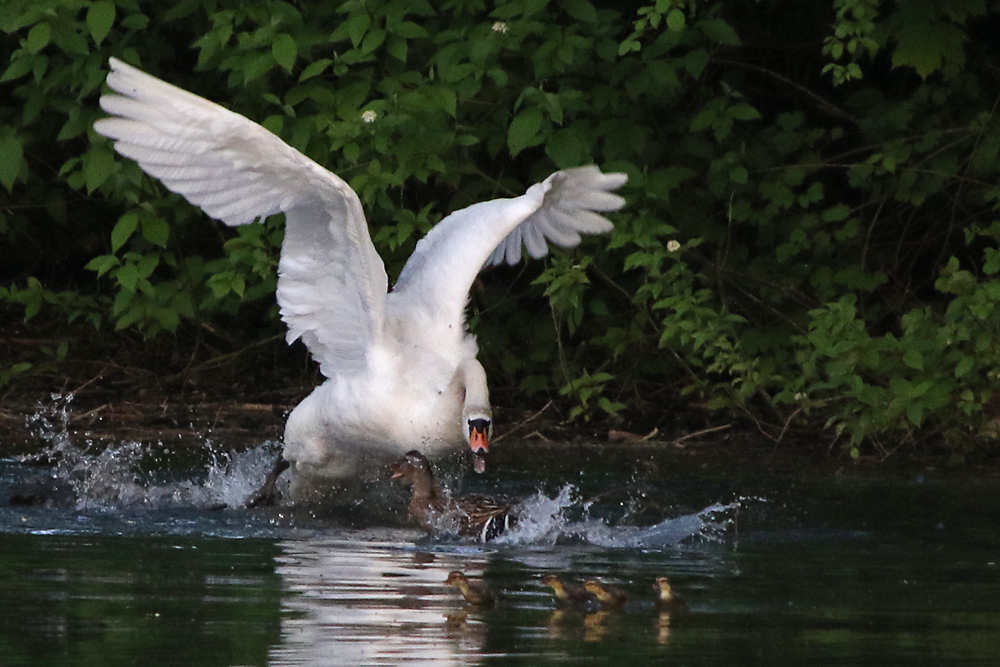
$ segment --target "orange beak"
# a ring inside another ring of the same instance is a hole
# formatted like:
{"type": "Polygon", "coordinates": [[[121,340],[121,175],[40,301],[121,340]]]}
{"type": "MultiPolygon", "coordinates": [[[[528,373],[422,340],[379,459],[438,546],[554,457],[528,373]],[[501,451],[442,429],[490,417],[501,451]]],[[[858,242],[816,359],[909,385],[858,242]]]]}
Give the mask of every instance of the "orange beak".
{"type": "Polygon", "coordinates": [[[481,454],[487,453],[489,448],[488,437],[488,431],[485,429],[480,429],[473,426],[470,430],[470,447],[473,452],[481,454]]]}
{"type": "Polygon", "coordinates": [[[469,433],[469,443],[472,454],[473,469],[477,473],[482,473],[486,468],[485,456],[488,452],[489,448],[489,443],[490,421],[487,419],[470,419],[468,423],[469,433]]]}

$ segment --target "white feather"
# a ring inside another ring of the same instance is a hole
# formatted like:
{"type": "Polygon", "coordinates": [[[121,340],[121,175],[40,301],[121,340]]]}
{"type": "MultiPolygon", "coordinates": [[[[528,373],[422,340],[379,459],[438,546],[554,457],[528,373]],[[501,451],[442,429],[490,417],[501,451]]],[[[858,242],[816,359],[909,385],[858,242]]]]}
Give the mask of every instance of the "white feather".
{"type": "Polygon", "coordinates": [[[358,197],[345,182],[244,117],[144,73],[114,58],[107,83],[115,93],[101,97],[101,107],[111,116],[95,122],[95,131],[115,141],[115,149],[205,212],[229,225],[245,224],[282,211],[286,216],[286,230],[279,266],[277,297],[290,342],[301,337],[328,380],[296,407],[287,423],[284,455],[299,473],[350,477],[414,448],[429,453],[461,447],[465,439],[463,422],[470,415],[489,418],[488,393],[474,338],[466,332],[463,312],[470,287],[484,265],[519,261],[523,247],[533,258],[547,254],[549,243],[569,248],[579,243],[582,235],[609,232],[612,223],[598,213],[619,210],[625,201],[611,192],[626,182],[625,174],[604,174],[595,166],[558,171],[519,197],[478,203],[447,216],[419,242],[390,294],[383,264],[372,243],[358,197]]]}

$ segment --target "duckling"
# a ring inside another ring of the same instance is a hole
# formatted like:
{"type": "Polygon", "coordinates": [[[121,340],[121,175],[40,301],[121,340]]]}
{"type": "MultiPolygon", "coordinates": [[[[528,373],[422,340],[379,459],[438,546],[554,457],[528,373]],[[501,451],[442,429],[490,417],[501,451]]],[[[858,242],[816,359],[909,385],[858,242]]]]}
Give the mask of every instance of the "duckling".
{"type": "Polygon", "coordinates": [[[622,591],[615,587],[603,584],[594,579],[585,581],[584,586],[585,590],[595,596],[603,609],[608,610],[620,609],[627,602],[627,595],[622,591]]]}
{"type": "Polygon", "coordinates": [[[564,584],[557,574],[548,573],[541,578],[541,584],[553,588],[553,594],[557,601],[562,604],[575,605],[581,605],[589,603],[593,598],[582,585],[564,584]]]}
{"type": "Polygon", "coordinates": [[[677,593],[672,588],[667,578],[663,576],[658,576],[652,587],[657,592],[656,599],[656,606],[663,612],[674,614],[682,613],[688,611],[689,607],[686,601],[677,593]]]}
{"type": "Polygon", "coordinates": [[[496,602],[496,597],[492,590],[482,581],[477,579],[469,579],[465,574],[460,571],[453,571],[448,575],[445,584],[457,586],[467,602],[473,605],[480,606],[491,606],[496,602]]]}

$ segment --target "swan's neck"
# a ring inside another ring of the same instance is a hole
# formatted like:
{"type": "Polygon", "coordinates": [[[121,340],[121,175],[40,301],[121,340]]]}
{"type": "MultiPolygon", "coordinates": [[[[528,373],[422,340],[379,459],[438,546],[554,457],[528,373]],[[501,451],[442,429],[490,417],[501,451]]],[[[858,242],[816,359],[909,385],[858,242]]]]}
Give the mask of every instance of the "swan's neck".
{"type": "Polygon", "coordinates": [[[491,414],[489,400],[489,395],[485,370],[476,358],[467,358],[459,364],[452,382],[453,388],[459,396],[463,396],[463,423],[470,418],[489,418],[491,414]]]}

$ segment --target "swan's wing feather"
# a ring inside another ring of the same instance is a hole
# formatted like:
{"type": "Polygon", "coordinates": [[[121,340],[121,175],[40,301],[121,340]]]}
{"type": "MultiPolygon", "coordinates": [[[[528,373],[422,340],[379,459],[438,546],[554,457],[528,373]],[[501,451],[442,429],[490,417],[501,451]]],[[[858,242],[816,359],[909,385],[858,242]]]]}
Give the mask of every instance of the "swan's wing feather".
{"type": "Polygon", "coordinates": [[[612,192],[626,183],[627,175],[620,173],[603,174],[595,165],[556,172],[519,197],[482,202],[453,213],[439,223],[420,241],[403,269],[390,297],[407,295],[407,299],[391,300],[409,306],[417,304],[431,312],[447,312],[460,319],[472,283],[483,267],[504,262],[515,264],[522,257],[522,246],[534,258],[547,254],[550,243],[562,247],[572,247],[579,243],[583,234],[605,233],[613,229],[613,224],[600,214],[620,209],[626,200],[612,192]]]}
{"type": "Polygon", "coordinates": [[[95,131],[114,140],[116,150],[211,216],[229,225],[243,225],[279,212],[286,214],[286,232],[281,254],[277,295],[282,317],[289,327],[288,342],[301,337],[326,375],[363,369],[369,343],[380,334],[387,280],[384,267],[372,243],[358,197],[345,182],[281,141],[277,136],[244,117],[112,58],[107,84],[116,94],[102,96],[101,107],[112,116],[96,121],[95,131]]]}
{"type": "Polygon", "coordinates": [[[613,227],[612,223],[599,213],[619,210],[624,204],[624,199],[612,192],[624,184],[628,177],[621,173],[604,174],[594,165],[556,172],[540,184],[547,189],[541,206],[500,242],[487,260],[486,265],[490,266],[505,262],[512,265],[521,260],[522,246],[533,258],[540,258],[549,252],[547,242],[565,248],[579,245],[581,234],[600,234],[609,232],[613,227]]]}

